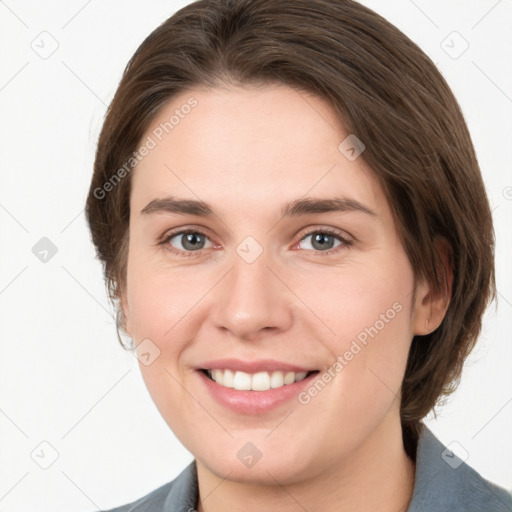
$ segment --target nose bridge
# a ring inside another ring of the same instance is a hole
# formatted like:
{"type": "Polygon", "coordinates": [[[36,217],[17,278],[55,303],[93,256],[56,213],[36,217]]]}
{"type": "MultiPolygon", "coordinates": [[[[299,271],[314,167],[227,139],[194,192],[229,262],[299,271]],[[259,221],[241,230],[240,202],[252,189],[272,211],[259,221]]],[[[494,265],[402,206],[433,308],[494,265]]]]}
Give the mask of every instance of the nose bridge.
{"type": "Polygon", "coordinates": [[[288,290],[269,267],[275,267],[269,252],[264,250],[262,246],[250,237],[239,244],[233,257],[231,270],[225,278],[216,301],[216,310],[215,319],[217,326],[230,330],[237,337],[246,339],[255,337],[263,329],[268,328],[287,329],[291,320],[290,301],[288,295],[288,290]]]}

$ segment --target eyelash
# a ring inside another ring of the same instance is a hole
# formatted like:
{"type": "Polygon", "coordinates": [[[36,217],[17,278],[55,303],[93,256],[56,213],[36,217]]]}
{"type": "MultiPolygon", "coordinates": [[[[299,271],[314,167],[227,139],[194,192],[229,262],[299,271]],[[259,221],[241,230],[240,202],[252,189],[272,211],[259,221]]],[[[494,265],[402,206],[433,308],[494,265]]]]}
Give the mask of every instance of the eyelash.
{"type": "MultiPolygon", "coordinates": [[[[352,241],[343,236],[342,232],[328,228],[323,228],[310,231],[304,234],[299,241],[300,242],[309,236],[316,234],[327,234],[336,238],[342,243],[337,247],[324,251],[314,251],[315,254],[321,256],[327,256],[349,247],[352,245],[352,241]]],[[[167,245],[166,249],[172,253],[184,257],[194,257],[200,255],[202,249],[197,251],[183,251],[174,249],[173,247],[169,245],[170,240],[178,235],[193,234],[200,234],[209,239],[208,235],[200,229],[186,229],[172,232],[164,235],[162,239],[157,245],[167,245]]]]}

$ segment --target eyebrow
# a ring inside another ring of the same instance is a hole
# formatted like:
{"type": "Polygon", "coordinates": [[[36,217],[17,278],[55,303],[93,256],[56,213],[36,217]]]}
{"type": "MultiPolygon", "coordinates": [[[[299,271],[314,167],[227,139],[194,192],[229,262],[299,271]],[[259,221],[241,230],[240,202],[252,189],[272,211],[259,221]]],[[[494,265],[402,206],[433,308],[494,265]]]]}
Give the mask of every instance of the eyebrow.
{"type": "MultiPolygon", "coordinates": [[[[281,209],[281,215],[284,217],[296,217],[311,214],[316,214],[332,212],[359,212],[376,217],[376,213],[368,207],[354,199],[343,197],[337,197],[335,198],[313,198],[299,199],[285,204],[281,209]]],[[[188,214],[205,217],[215,217],[214,209],[207,203],[202,201],[189,199],[178,199],[172,196],[159,199],[155,199],[150,202],[141,210],[141,214],[166,213],[188,214]]]]}

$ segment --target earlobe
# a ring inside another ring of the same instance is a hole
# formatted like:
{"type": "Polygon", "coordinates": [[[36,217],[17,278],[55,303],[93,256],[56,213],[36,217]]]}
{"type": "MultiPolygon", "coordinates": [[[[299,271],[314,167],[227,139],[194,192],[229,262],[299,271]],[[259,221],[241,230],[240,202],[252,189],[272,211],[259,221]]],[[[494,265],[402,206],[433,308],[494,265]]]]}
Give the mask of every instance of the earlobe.
{"type": "Polygon", "coordinates": [[[435,246],[440,260],[437,267],[437,270],[440,277],[440,286],[438,291],[424,280],[417,288],[416,295],[413,330],[414,335],[426,335],[431,333],[438,328],[444,318],[452,296],[453,268],[452,250],[446,239],[440,238],[435,241],[435,246]]]}

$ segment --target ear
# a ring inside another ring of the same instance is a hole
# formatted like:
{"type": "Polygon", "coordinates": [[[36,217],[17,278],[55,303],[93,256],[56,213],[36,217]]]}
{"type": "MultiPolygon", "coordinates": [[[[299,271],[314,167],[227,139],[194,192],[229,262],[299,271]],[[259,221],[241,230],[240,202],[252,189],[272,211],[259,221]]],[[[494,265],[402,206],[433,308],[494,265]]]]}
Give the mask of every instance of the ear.
{"type": "Polygon", "coordinates": [[[414,311],[413,332],[414,335],[425,335],[429,334],[438,328],[444,318],[452,297],[453,267],[452,248],[445,238],[439,238],[434,242],[439,258],[437,269],[438,273],[441,277],[440,291],[437,291],[424,281],[417,286],[414,311]]]}

